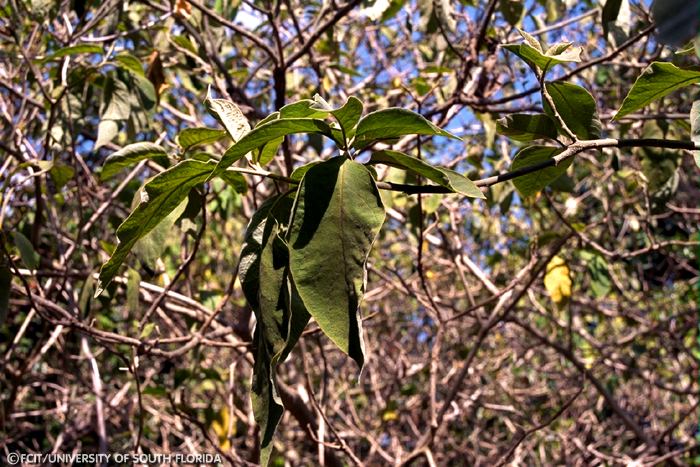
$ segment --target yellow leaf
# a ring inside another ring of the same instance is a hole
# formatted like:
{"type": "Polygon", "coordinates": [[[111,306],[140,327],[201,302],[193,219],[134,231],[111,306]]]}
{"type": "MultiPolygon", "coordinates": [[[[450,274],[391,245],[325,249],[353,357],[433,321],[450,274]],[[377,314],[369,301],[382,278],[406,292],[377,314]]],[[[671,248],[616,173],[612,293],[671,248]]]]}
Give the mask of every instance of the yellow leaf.
{"type": "Polygon", "coordinates": [[[386,422],[393,421],[397,420],[399,418],[398,416],[398,412],[395,410],[386,410],[382,415],[382,420],[386,422]]]}
{"type": "Polygon", "coordinates": [[[557,304],[561,304],[571,296],[571,292],[572,282],[570,276],[570,270],[562,258],[555,256],[547,265],[544,280],[544,285],[552,300],[557,304]]]}
{"type": "MultiPolygon", "coordinates": [[[[229,450],[231,446],[228,435],[229,425],[231,421],[228,407],[224,406],[220,411],[217,418],[212,421],[211,428],[217,436],[219,441],[220,446],[223,451],[229,450]]],[[[236,425],[233,422],[231,432],[232,437],[235,433],[236,425]]]]}

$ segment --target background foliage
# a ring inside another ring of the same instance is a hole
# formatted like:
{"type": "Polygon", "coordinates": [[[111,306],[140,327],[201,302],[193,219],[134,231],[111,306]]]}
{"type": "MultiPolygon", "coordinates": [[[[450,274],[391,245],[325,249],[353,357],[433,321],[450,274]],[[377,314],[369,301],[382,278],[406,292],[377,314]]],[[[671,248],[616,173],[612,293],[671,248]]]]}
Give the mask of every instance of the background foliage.
{"type": "MultiPolygon", "coordinates": [[[[245,226],[273,199],[280,199],[307,174],[302,189],[324,171],[304,165],[333,158],[346,149],[328,113],[357,98],[368,113],[397,106],[421,114],[432,122],[411,127],[395,113],[396,134],[385,119],[374,128],[347,126],[356,148],[351,171],[376,175],[387,217],[369,256],[361,311],[365,350],[363,373],[312,320],[288,358],[277,365],[277,390],[285,408],[270,461],[276,464],[550,465],[555,464],[698,464],[698,442],[697,177],[696,165],[698,56],[691,29],[667,27],[694,2],[663,2],[651,9],[649,2],[479,1],[274,2],[28,1],[11,0],[0,8],[0,175],[2,182],[0,293],[0,445],[5,452],[218,452],[232,465],[256,463],[267,438],[255,422],[250,393],[256,391],[255,299],[237,266],[254,230],[245,226]],[[293,136],[231,146],[250,129],[243,119],[225,117],[239,108],[253,127],[300,125],[293,136]],[[282,121],[308,115],[315,96],[321,123],[282,121]],[[207,181],[221,156],[235,168],[207,181]],[[125,249],[125,237],[152,227],[125,249]],[[479,196],[461,175],[481,186],[485,199],[479,196]],[[279,124],[268,118],[279,109],[279,124]]],[[[329,231],[310,256],[289,257],[292,272],[314,258],[321,268],[338,260],[338,229],[329,231]]],[[[341,294],[303,299],[333,304],[348,297],[341,294]]]]}

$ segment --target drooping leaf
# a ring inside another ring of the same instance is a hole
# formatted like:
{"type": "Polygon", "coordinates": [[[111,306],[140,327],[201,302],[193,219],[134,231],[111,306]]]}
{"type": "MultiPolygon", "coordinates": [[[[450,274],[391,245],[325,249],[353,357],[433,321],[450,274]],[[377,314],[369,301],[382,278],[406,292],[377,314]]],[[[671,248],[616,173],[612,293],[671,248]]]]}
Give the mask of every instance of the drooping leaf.
{"type": "Polygon", "coordinates": [[[222,171],[251,151],[258,148],[271,141],[286,135],[298,133],[319,133],[331,137],[332,133],[328,124],[322,120],[307,118],[291,118],[285,119],[272,120],[262,125],[258,126],[247,134],[239,141],[228,149],[217,166],[213,175],[217,175],[222,171]]]}
{"type": "Polygon", "coordinates": [[[359,307],[364,290],[364,267],[371,247],[383,223],[385,214],[382,201],[371,174],[363,165],[342,157],[337,157],[316,165],[307,172],[298,189],[296,202],[289,233],[290,265],[291,277],[307,310],[315,319],[325,334],[343,351],[356,361],[361,368],[364,362],[364,347],[359,307]]]}
{"type": "Polygon", "coordinates": [[[622,105],[613,118],[618,119],[644,107],[649,104],[665,96],[674,91],[700,82],[700,71],[679,68],[670,63],[662,62],[653,62],[650,66],[645,69],[635,82],[627,95],[623,101],[622,105]]]}
{"type": "Polygon", "coordinates": [[[398,151],[388,150],[378,151],[373,153],[370,160],[372,164],[379,163],[410,171],[415,174],[422,176],[435,183],[446,188],[452,192],[475,198],[485,198],[482,192],[472,181],[458,173],[449,169],[434,166],[424,161],[398,151]]]}
{"type": "Polygon", "coordinates": [[[33,270],[38,268],[40,263],[40,256],[35,250],[30,240],[19,231],[13,231],[12,235],[14,243],[20,254],[21,259],[27,268],[33,270]]]}
{"type": "Polygon", "coordinates": [[[558,133],[555,123],[550,117],[545,114],[512,114],[497,120],[497,132],[510,138],[517,141],[526,142],[539,139],[556,139],[558,133]]]}
{"type": "MultiPolygon", "coordinates": [[[[568,127],[581,140],[596,139],[600,136],[601,123],[597,115],[596,103],[594,98],[587,90],[580,86],[571,83],[558,81],[545,83],[546,90],[551,97],[557,111],[568,127]]],[[[559,124],[550,105],[545,101],[543,106],[546,114],[558,125],[559,124]]]]}
{"type": "Polygon", "coordinates": [[[242,289],[247,301],[253,309],[259,309],[259,258],[265,243],[265,230],[268,220],[275,220],[279,223],[286,225],[292,208],[293,200],[290,193],[273,197],[265,201],[252,216],[247,227],[239,260],[238,271],[242,289]]]}
{"type": "Polygon", "coordinates": [[[208,92],[205,102],[209,111],[225,128],[234,142],[240,141],[251,129],[248,120],[237,105],[233,102],[226,99],[215,99],[210,97],[210,92],[208,92]]]}
{"type": "Polygon", "coordinates": [[[254,339],[255,345],[255,364],[251,396],[256,423],[260,426],[261,465],[267,465],[272,448],[272,438],[283,411],[282,404],[277,394],[275,370],[277,364],[285,359],[298,340],[309,319],[309,315],[296,293],[289,277],[289,252],[286,244],[279,235],[278,219],[288,219],[293,199],[287,194],[267,200],[254,215],[246,231],[244,246],[239,263],[239,275],[246,299],[255,312],[257,323],[254,339]]]}
{"type": "Polygon", "coordinates": [[[106,180],[112,177],[125,168],[133,165],[145,159],[150,159],[163,157],[167,157],[167,151],[159,145],[149,142],[140,142],[128,145],[119,150],[107,157],[103,166],[100,176],[101,180],[106,180]]]}
{"type": "Polygon", "coordinates": [[[279,148],[284,142],[284,137],[280,137],[270,141],[263,146],[260,150],[257,158],[257,162],[262,166],[266,165],[273,160],[279,148]]]}
{"type": "MultiPolygon", "coordinates": [[[[532,173],[515,178],[513,182],[519,193],[524,197],[530,196],[540,191],[563,174],[571,163],[572,159],[570,158],[555,166],[543,168],[532,173]]],[[[561,148],[542,146],[530,146],[519,151],[516,155],[511,167],[512,170],[517,170],[536,165],[546,163],[551,160],[554,156],[561,152],[561,148]]]]}
{"type": "Polygon", "coordinates": [[[456,139],[460,138],[438,127],[421,115],[411,111],[399,108],[391,108],[372,112],[361,118],[357,126],[353,148],[362,149],[374,141],[388,140],[411,134],[438,136],[444,136],[456,139]]]}
{"type": "Polygon", "coordinates": [[[186,151],[198,145],[210,144],[218,141],[226,136],[227,131],[209,128],[188,128],[182,130],[177,136],[177,141],[181,148],[186,151]]]}
{"type": "Polygon", "coordinates": [[[185,160],[152,178],[144,187],[144,197],[138,206],[117,229],[117,235],[119,243],[110,258],[101,268],[95,295],[98,296],[111,281],[117,273],[119,268],[136,242],[151,231],[155,227],[186,198],[190,190],[195,186],[205,181],[210,176],[214,165],[194,160],[185,160]]]}
{"type": "MultiPolygon", "coordinates": [[[[700,101],[695,101],[692,105],[690,113],[691,135],[691,139],[696,143],[700,143],[700,101]]],[[[700,167],[700,151],[693,151],[694,159],[698,167],[700,167]]]]}

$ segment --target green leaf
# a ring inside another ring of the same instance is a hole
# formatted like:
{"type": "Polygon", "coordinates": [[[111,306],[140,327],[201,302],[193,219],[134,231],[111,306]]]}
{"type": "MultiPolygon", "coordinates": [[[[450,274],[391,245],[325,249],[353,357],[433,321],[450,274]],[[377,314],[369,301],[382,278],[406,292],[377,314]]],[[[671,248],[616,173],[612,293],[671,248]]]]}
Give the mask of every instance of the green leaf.
{"type": "Polygon", "coordinates": [[[236,143],[228,149],[217,166],[213,175],[217,175],[249,152],[260,147],[269,142],[276,139],[290,134],[301,133],[319,133],[331,137],[332,133],[328,124],[322,120],[307,118],[290,118],[270,121],[253,129],[236,143]]]}
{"type": "Polygon", "coordinates": [[[357,126],[353,147],[359,149],[363,148],[375,141],[388,140],[411,134],[444,136],[460,140],[458,137],[438,127],[419,114],[400,108],[390,108],[373,112],[361,118],[357,126]]]}
{"type": "Polygon", "coordinates": [[[70,55],[85,54],[102,54],[104,49],[100,46],[95,44],[78,44],[74,45],[65,47],[58,50],[52,54],[40,60],[40,63],[46,63],[50,61],[62,58],[70,55]]]}
{"type": "Polygon", "coordinates": [[[390,150],[376,151],[371,156],[370,163],[373,164],[379,163],[406,170],[418,175],[422,176],[435,183],[446,188],[452,192],[475,198],[485,198],[482,192],[472,181],[452,170],[431,165],[421,160],[401,152],[390,150]]]}
{"type": "Polygon", "coordinates": [[[95,141],[94,150],[96,150],[110,142],[117,135],[119,130],[117,122],[114,120],[102,120],[98,125],[98,129],[97,136],[95,141]]]}
{"type": "Polygon", "coordinates": [[[112,177],[125,168],[133,165],[145,159],[151,159],[161,157],[167,157],[167,153],[165,149],[158,145],[150,142],[140,142],[128,145],[108,156],[105,161],[100,176],[101,180],[106,180],[112,177]]]}
{"type": "Polygon", "coordinates": [[[302,100],[288,104],[279,109],[279,118],[323,118],[328,114],[327,110],[319,109],[317,107],[317,102],[310,99],[304,99],[302,100]]]}
{"type": "Polygon", "coordinates": [[[101,120],[125,120],[129,118],[131,111],[130,93],[126,84],[121,80],[110,76],[106,79],[104,88],[103,99],[103,110],[101,116],[101,120]]]}
{"type": "MultiPolygon", "coordinates": [[[[526,197],[530,196],[540,191],[561,176],[572,162],[572,158],[569,158],[558,165],[541,169],[529,174],[518,177],[513,180],[515,186],[521,196],[526,197]]],[[[511,170],[517,170],[540,164],[545,163],[561,152],[562,148],[542,146],[531,146],[521,150],[517,153],[511,166],[511,170]]]]}
{"type": "Polygon", "coordinates": [[[279,137],[265,144],[260,150],[257,158],[257,162],[262,166],[266,165],[273,160],[280,146],[284,141],[284,137],[279,137]]]}
{"type": "Polygon", "coordinates": [[[113,59],[120,65],[120,67],[130,72],[144,77],[146,76],[141,62],[138,58],[128,53],[121,53],[113,59]]]}
{"type": "Polygon", "coordinates": [[[177,208],[193,187],[204,182],[210,176],[214,165],[194,160],[185,160],[152,178],[144,187],[145,196],[138,206],[117,229],[118,245],[110,258],[101,268],[95,296],[98,296],[111,281],[117,273],[119,268],[136,242],[147,234],[161,222],[172,211],[177,208]]]}
{"type": "Polygon", "coordinates": [[[498,2],[500,12],[506,20],[511,26],[515,26],[519,23],[523,16],[524,6],[522,0],[502,0],[498,2]]]}
{"type": "Polygon", "coordinates": [[[55,161],[49,172],[51,178],[54,183],[59,190],[65,186],[73,177],[75,173],[75,171],[71,166],[55,161]]]}
{"type": "Polygon", "coordinates": [[[582,51],[582,47],[572,47],[572,43],[564,43],[556,44],[545,52],[535,38],[521,31],[526,43],[518,44],[509,44],[503,45],[503,48],[513,53],[525,61],[533,70],[536,74],[545,73],[554,65],[581,61],[580,55],[582,51]]]}
{"type": "Polygon", "coordinates": [[[13,231],[12,235],[14,243],[18,250],[21,258],[26,267],[33,270],[38,268],[40,263],[40,256],[35,250],[30,240],[19,231],[13,231]]]}
{"type": "Polygon", "coordinates": [[[314,161],[299,167],[295,168],[290,176],[292,180],[300,181],[306,173],[310,169],[321,162],[314,161]]]}
{"type": "Polygon", "coordinates": [[[245,194],[248,189],[248,185],[246,180],[243,174],[230,169],[227,170],[220,173],[221,179],[225,181],[229,186],[233,187],[236,192],[240,194],[245,194]]]}
{"type": "Polygon", "coordinates": [[[211,98],[209,89],[205,103],[210,114],[216,118],[224,127],[228,132],[234,142],[240,141],[251,129],[248,120],[237,105],[233,102],[225,99],[215,99],[211,98]]]}
{"type": "Polygon", "coordinates": [[[558,133],[555,123],[550,117],[545,114],[512,114],[497,120],[497,132],[510,138],[517,141],[526,142],[539,139],[556,139],[558,133]]]}
{"type": "Polygon", "coordinates": [[[324,333],[343,351],[356,361],[361,369],[364,362],[364,347],[359,307],[364,290],[365,263],[372,245],[384,221],[385,214],[382,201],[371,174],[363,165],[342,157],[337,157],[316,165],[307,172],[299,187],[289,235],[291,277],[307,310],[315,319],[324,333]]]}
{"type": "MultiPolygon", "coordinates": [[[[133,249],[134,254],[143,262],[154,269],[157,261],[161,256],[167,245],[167,240],[173,233],[173,227],[178,218],[182,215],[187,205],[187,199],[184,199],[181,203],[159,222],[154,228],[135,243],[133,249]]],[[[138,206],[140,199],[143,199],[143,187],[136,192],[133,207],[138,206]]]]}
{"type": "Polygon", "coordinates": [[[259,257],[266,242],[265,231],[268,220],[275,220],[281,224],[288,223],[293,201],[290,193],[273,197],[265,201],[252,216],[246,229],[238,267],[238,272],[243,292],[252,309],[259,309],[259,257]]]}
{"type": "Polygon", "coordinates": [[[598,298],[604,297],[609,293],[612,288],[612,283],[608,273],[607,265],[607,261],[599,254],[587,251],[581,251],[581,257],[585,262],[589,271],[591,283],[590,284],[593,295],[598,298]]]}
{"type": "MultiPolygon", "coordinates": [[[[696,143],[700,143],[700,101],[695,101],[692,105],[690,113],[691,135],[691,139],[696,143]]],[[[693,153],[695,161],[697,166],[700,167],[700,151],[694,151],[693,153]]]]}
{"type": "Polygon", "coordinates": [[[627,34],[629,34],[630,22],[630,9],[628,0],[607,0],[603,8],[601,20],[605,36],[607,36],[611,30],[617,28],[627,34]]]}
{"type": "MultiPolygon", "coordinates": [[[[596,139],[600,136],[601,123],[597,115],[595,98],[585,89],[569,82],[545,82],[546,90],[552,99],[559,115],[564,121],[570,130],[580,139],[585,140],[592,139],[596,139]]],[[[559,124],[549,104],[545,100],[544,105],[545,113],[550,116],[558,126],[559,124]]]]}
{"type": "Polygon", "coordinates": [[[272,439],[282,414],[282,405],[276,390],[275,368],[279,362],[284,360],[298,340],[310,317],[289,279],[289,254],[287,246],[280,236],[280,231],[277,219],[288,219],[293,201],[288,194],[270,199],[254,214],[246,231],[244,246],[239,265],[239,275],[246,298],[256,314],[257,324],[254,338],[255,346],[255,362],[251,396],[255,418],[261,430],[261,465],[267,465],[272,448],[272,439]]]}
{"type": "Polygon", "coordinates": [[[220,140],[226,136],[227,132],[223,130],[208,128],[188,128],[181,131],[177,136],[177,141],[181,148],[186,151],[198,145],[210,144],[220,140]]]}
{"type": "Polygon", "coordinates": [[[614,120],[620,118],[644,107],[650,103],[659,99],[678,89],[700,82],[700,71],[679,68],[670,63],[662,62],[653,62],[650,66],[645,69],[635,82],[627,95],[623,101],[622,105],[613,118],[614,120]]]}
{"type": "Polygon", "coordinates": [[[355,97],[351,96],[343,106],[330,112],[335,118],[343,129],[346,140],[350,140],[354,136],[356,127],[362,115],[363,109],[363,105],[361,101],[355,97]]]}

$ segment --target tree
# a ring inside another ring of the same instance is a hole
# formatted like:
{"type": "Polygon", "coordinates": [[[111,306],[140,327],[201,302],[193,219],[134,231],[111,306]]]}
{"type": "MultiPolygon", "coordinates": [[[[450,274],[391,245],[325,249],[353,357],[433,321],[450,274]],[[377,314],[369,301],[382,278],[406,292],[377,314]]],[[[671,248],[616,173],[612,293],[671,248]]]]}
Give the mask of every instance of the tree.
{"type": "Polygon", "coordinates": [[[693,28],[676,29],[679,7],[642,2],[480,1],[215,2],[182,2],[11,2],[0,10],[3,74],[0,78],[2,173],[0,327],[3,361],[0,420],[6,452],[217,453],[224,463],[487,465],[639,462],[698,464],[697,413],[698,324],[697,295],[697,112],[692,86],[700,82],[693,28]]]}

